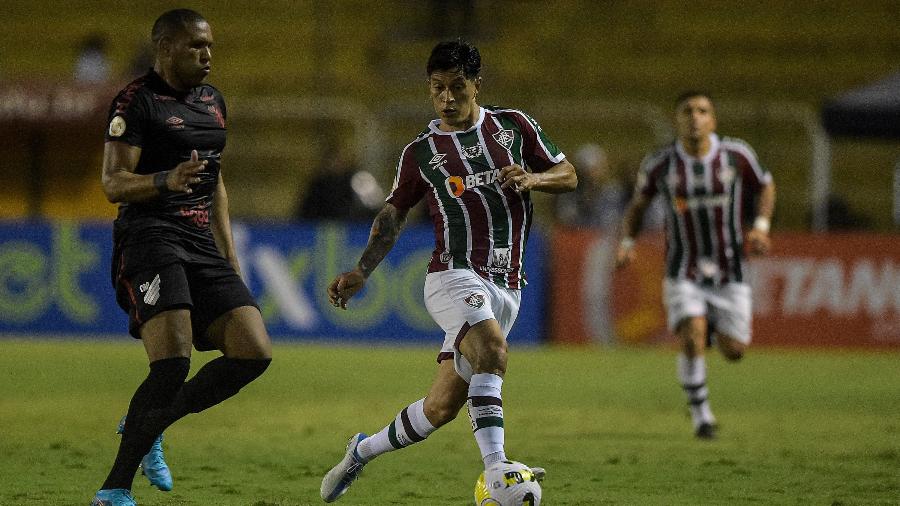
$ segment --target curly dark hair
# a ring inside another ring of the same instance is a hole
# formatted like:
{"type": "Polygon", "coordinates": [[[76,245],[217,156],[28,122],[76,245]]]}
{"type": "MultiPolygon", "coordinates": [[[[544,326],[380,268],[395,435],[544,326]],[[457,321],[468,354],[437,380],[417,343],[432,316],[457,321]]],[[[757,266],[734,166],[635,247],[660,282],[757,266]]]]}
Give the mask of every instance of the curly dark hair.
{"type": "Polygon", "coordinates": [[[434,47],[429,58],[426,69],[427,74],[431,75],[434,71],[461,71],[467,79],[477,78],[481,70],[481,57],[478,49],[472,44],[461,39],[456,40],[441,42],[434,47]]]}

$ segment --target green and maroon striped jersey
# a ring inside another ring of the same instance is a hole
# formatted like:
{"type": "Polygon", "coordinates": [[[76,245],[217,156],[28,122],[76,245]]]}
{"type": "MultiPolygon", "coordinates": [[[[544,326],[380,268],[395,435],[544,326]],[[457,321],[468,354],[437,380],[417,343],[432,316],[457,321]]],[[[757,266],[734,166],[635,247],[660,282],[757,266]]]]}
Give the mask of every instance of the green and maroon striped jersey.
{"type": "Polygon", "coordinates": [[[710,151],[701,159],[690,156],[678,140],[644,159],[638,175],[636,191],[649,199],[660,193],[665,200],[666,216],[666,276],[673,279],[688,279],[698,282],[724,283],[744,281],[743,248],[743,198],[757,194],[772,181],[772,176],[758,161],[754,150],[742,140],[712,134],[710,151]]]}
{"type": "Polygon", "coordinates": [[[503,167],[518,163],[529,172],[542,172],[561,162],[566,157],[550,140],[532,118],[518,110],[493,107],[481,107],[477,122],[466,131],[444,132],[439,129],[440,120],[435,120],[402,151],[392,191],[386,200],[399,209],[409,209],[423,198],[427,198],[435,236],[435,247],[427,272],[434,272],[457,268],[468,268],[502,287],[518,289],[526,285],[523,268],[525,247],[532,218],[532,204],[529,193],[502,188],[497,176],[503,167]]]}

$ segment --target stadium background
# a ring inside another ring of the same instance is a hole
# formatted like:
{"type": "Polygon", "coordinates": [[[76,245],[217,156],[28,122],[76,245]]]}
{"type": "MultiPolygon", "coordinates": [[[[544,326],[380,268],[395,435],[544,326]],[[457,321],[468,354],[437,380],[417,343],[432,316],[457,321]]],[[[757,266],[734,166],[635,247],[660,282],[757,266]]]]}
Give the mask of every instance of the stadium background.
{"type": "MultiPolygon", "coordinates": [[[[135,490],[142,506],[207,504],[273,506],[320,504],[315,491],[348,433],[378,429],[403,402],[417,398],[433,374],[434,325],[418,303],[430,231],[413,226],[373,279],[373,288],[345,314],[324,304],[324,283],[356,259],[368,233],[366,223],[296,222],[290,217],[319,158],[323,131],[345,140],[384,186],[390,185],[398,150],[433,117],[424,86],[424,62],[435,41],[461,34],[479,45],[484,57],[484,102],[523,108],[534,115],[568,154],[587,141],[606,147],[622,179],[629,179],[644,152],[669,138],[672,99],[682,88],[708,88],[718,100],[721,132],[747,139],[774,174],[779,188],[774,256],[754,263],[756,345],[740,366],[710,356],[710,382],[723,432],[713,445],[697,445],[689,432],[659,302],[661,238],[650,234],[640,241],[642,263],[611,279],[608,261],[612,242],[597,231],[565,228],[554,220],[550,198],[539,194],[529,285],[514,341],[544,344],[514,348],[503,400],[509,407],[507,442],[517,458],[549,467],[545,504],[897,504],[900,482],[898,346],[900,342],[900,238],[891,211],[898,141],[827,137],[819,118],[823,102],[900,70],[900,5],[892,1],[747,2],[587,1],[228,1],[158,2],[6,0],[0,9],[0,504],[84,504],[104,473],[118,441],[111,432],[147,367],[139,345],[125,335],[125,317],[114,304],[108,280],[109,223],[116,210],[104,200],[98,180],[106,109],[158,14],[169,8],[192,6],[210,19],[216,41],[211,82],[224,91],[230,111],[225,170],[242,262],[277,343],[274,367],[237,398],[167,431],[167,455],[176,472],[176,491],[158,495],[138,476],[135,490]],[[113,78],[104,86],[80,86],[71,81],[79,41],[97,31],[108,36],[113,78]],[[850,204],[859,229],[824,232],[812,217],[830,190],[850,204]],[[830,165],[829,185],[812,175],[830,165]],[[603,346],[648,343],[663,346],[603,346]]],[[[480,466],[467,423],[458,420],[406,452],[379,460],[342,504],[465,504],[480,466]]],[[[213,354],[194,354],[194,371],[213,354]]]]}
{"type": "MultiPolygon", "coordinates": [[[[435,41],[460,34],[478,44],[484,56],[484,102],[521,107],[540,120],[553,139],[571,155],[581,143],[597,142],[608,150],[619,178],[629,181],[644,153],[671,138],[671,98],[685,88],[711,89],[719,104],[720,132],[748,139],[775,176],[779,193],[774,227],[780,247],[773,263],[758,263],[775,281],[757,292],[757,301],[780,300],[764,321],[788,320],[789,333],[774,327],[758,334],[761,342],[895,345],[900,342],[898,247],[893,211],[897,141],[829,137],[820,124],[820,107],[830,98],[896,71],[900,42],[896,2],[840,2],[736,4],[628,1],[576,2],[376,2],[350,1],[194,2],[212,22],[216,42],[212,80],[228,98],[230,136],[225,165],[232,214],[252,238],[243,259],[258,297],[274,299],[267,321],[277,336],[342,338],[341,326],[320,300],[327,275],[348,266],[365,240],[366,224],[333,224],[338,230],[307,222],[286,241],[293,212],[327,143],[345,144],[385,188],[391,185],[398,151],[433,115],[424,92],[423,63],[435,41]],[[848,203],[853,237],[831,241],[821,220],[831,193],[848,203]],[[334,243],[336,260],[309,282],[301,251],[312,252],[333,234],[356,239],[334,243]],[[822,317],[842,322],[822,336],[822,317]],[[311,316],[327,327],[302,323],[311,316]],[[294,275],[275,274],[293,267],[294,275]]],[[[106,287],[103,233],[96,234],[90,254],[77,248],[84,228],[115,215],[99,189],[100,137],[110,96],[131,78],[129,65],[146,42],[149,21],[176,2],[25,2],[5,2],[0,35],[0,217],[6,218],[0,260],[8,266],[0,294],[0,332],[114,333],[119,320],[106,287]],[[107,36],[112,78],[100,86],[72,83],[72,70],[81,39],[96,32],[107,36]],[[53,302],[66,280],[57,264],[61,238],[81,254],[82,263],[72,260],[72,301],[86,298],[97,307],[73,312],[62,302],[53,302]]],[[[518,327],[530,340],[664,342],[657,284],[659,241],[648,235],[649,253],[622,293],[641,293],[625,305],[609,303],[614,284],[607,270],[610,241],[594,231],[569,230],[554,222],[551,196],[536,194],[538,220],[534,258],[546,256],[544,244],[555,244],[558,259],[570,256],[575,261],[532,265],[531,303],[553,311],[539,311],[518,327]],[[580,281],[576,298],[565,291],[580,281]]],[[[414,312],[415,284],[398,298],[376,294],[360,299],[368,311],[343,328],[358,338],[383,337],[392,324],[403,323],[400,340],[430,340],[428,317],[414,312]],[[384,300],[406,300],[405,309],[389,309],[384,300]]],[[[414,227],[407,235],[416,255],[427,254],[428,230],[414,227]]]]}

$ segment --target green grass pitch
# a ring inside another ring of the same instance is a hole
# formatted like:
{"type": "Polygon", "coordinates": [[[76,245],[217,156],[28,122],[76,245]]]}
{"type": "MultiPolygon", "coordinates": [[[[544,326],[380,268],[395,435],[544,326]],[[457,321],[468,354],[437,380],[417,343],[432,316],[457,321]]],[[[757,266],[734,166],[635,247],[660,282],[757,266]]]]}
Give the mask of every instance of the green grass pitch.
{"type": "MultiPolygon", "coordinates": [[[[729,364],[716,355],[709,358],[711,401],[722,427],[718,441],[696,441],[691,434],[683,394],[674,379],[674,352],[670,349],[513,349],[503,393],[508,456],[549,470],[543,487],[545,505],[772,505],[900,505],[900,353],[753,349],[743,363],[729,364]]],[[[165,448],[175,479],[175,490],[165,494],[149,487],[143,477],[136,477],[134,491],[139,505],[225,505],[278,506],[321,504],[318,493],[321,476],[341,457],[346,438],[356,431],[377,432],[405,405],[423,396],[436,369],[431,349],[276,344],[274,363],[267,373],[235,398],[204,413],[187,417],[167,431],[165,448]]],[[[118,443],[114,430],[132,393],[147,371],[141,344],[126,338],[116,341],[0,340],[0,505],[86,505],[106,475],[118,443]]],[[[377,458],[338,505],[471,505],[473,486],[480,469],[480,460],[465,412],[422,444],[377,458]]],[[[194,369],[215,355],[195,353],[194,369]]]]}

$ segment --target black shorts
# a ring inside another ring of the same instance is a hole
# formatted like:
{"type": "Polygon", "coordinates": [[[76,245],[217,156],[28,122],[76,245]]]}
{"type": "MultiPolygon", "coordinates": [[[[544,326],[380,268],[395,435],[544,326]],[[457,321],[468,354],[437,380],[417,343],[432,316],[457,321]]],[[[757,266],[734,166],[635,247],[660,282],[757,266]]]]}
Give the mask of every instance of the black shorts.
{"type": "Polygon", "coordinates": [[[170,244],[153,244],[143,243],[117,248],[113,263],[113,280],[117,302],[129,314],[129,334],[139,339],[141,325],[160,312],[181,308],[190,309],[193,334],[194,346],[201,351],[213,349],[213,345],[205,337],[206,330],[215,319],[233,309],[244,306],[258,307],[248,288],[229,263],[220,256],[196,251],[188,252],[170,244]]]}

